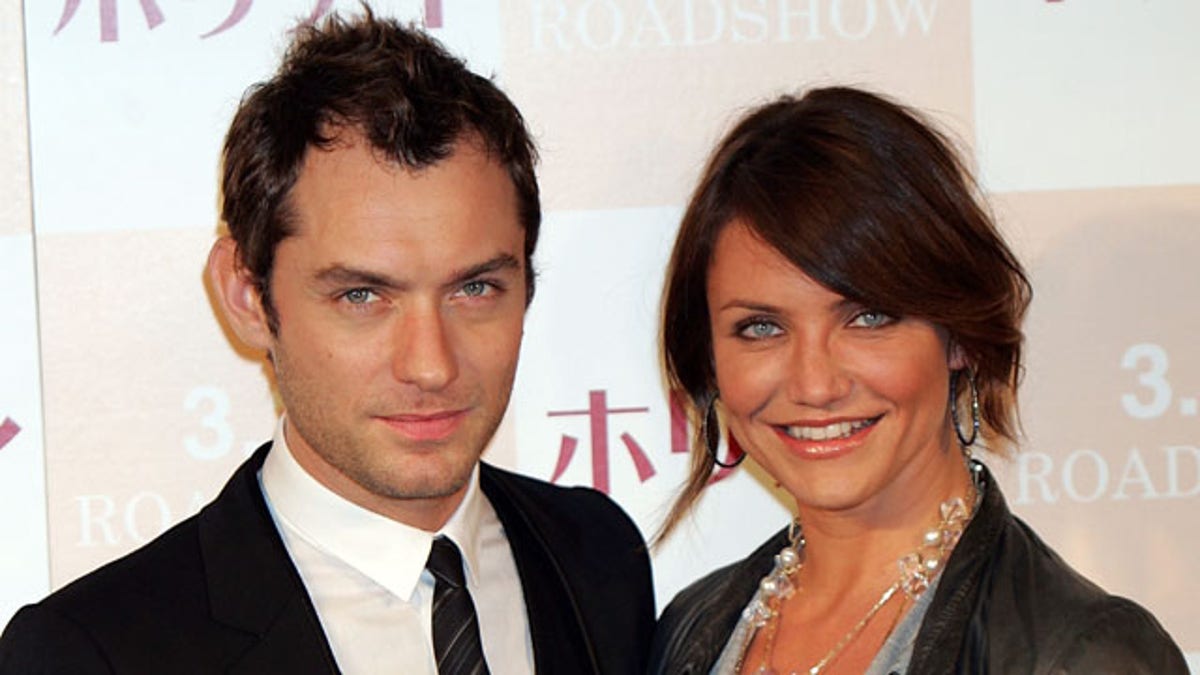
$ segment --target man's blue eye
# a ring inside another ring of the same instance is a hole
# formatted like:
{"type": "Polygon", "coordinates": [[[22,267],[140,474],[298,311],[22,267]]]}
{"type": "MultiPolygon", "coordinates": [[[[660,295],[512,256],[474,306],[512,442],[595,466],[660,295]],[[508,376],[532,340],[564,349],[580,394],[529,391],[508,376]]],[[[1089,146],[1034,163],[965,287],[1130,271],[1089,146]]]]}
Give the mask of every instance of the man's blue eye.
{"type": "Polygon", "coordinates": [[[476,297],[484,295],[489,291],[490,287],[488,283],[483,281],[472,281],[465,284],[462,289],[463,294],[469,297],[476,297]]]}
{"type": "Polygon", "coordinates": [[[363,288],[358,288],[346,292],[343,296],[349,303],[358,305],[370,302],[374,294],[371,290],[363,288]]]}

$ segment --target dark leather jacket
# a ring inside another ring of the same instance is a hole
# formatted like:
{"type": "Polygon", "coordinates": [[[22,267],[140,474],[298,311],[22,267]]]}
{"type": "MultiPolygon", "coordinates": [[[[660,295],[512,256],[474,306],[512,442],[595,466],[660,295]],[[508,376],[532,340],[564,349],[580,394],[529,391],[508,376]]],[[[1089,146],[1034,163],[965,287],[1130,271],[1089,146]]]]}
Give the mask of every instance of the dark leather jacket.
{"type": "MultiPolygon", "coordinates": [[[[985,468],[982,472],[985,494],[979,509],[952,553],[917,636],[908,673],[913,674],[972,673],[1038,674],[1103,673],[1189,674],[1180,649],[1148,611],[1128,599],[1110,595],[1074,571],[1009,510],[1000,491],[985,468]]],[[[745,559],[713,572],[680,592],[660,617],[651,653],[649,673],[671,675],[708,672],[719,656],[742,611],[785,542],[786,532],[782,531],[745,559]]]]}

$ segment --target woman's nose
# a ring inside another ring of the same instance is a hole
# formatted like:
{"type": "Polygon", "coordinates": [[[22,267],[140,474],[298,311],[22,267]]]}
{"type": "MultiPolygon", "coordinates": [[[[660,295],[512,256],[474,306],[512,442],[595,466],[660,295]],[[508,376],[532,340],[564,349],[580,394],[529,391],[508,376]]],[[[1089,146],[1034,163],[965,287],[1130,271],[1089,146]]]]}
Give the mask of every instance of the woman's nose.
{"type": "Polygon", "coordinates": [[[793,403],[816,408],[826,408],[847,395],[851,388],[851,380],[839,359],[836,352],[825,338],[807,337],[797,340],[793,347],[788,367],[788,394],[793,403]]]}

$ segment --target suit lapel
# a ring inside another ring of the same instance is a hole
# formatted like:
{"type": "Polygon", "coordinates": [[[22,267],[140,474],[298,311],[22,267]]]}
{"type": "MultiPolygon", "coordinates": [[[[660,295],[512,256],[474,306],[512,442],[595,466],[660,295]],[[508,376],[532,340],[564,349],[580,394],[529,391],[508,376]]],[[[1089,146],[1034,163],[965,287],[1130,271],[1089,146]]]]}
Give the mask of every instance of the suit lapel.
{"type": "Polygon", "coordinates": [[[285,672],[291,674],[329,674],[338,672],[333,656],[307,593],[270,516],[258,480],[258,473],[270,447],[269,443],[259,448],[236,472],[216,499],[199,514],[199,538],[205,569],[213,619],[251,634],[258,638],[229,669],[230,673],[285,672]]]}
{"type": "MultiPolygon", "coordinates": [[[[257,476],[271,444],[266,444],[241,466],[216,499],[199,514],[199,539],[206,572],[212,615],[216,621],[253,635],[256,641],[227,670],[232,675],[281,671],[294,675],[330,675],[339,671],[310,599],[268,512],[257,476]]],[[[599,673],[598,662],[563,564],[538,524],[540,516],[504,473],[485,464],[481,468],[481,486],[503,526],[517,566],[527,610],[537,673],[599,673]]]]}
{"type": "Polygon", "coordinates": [[[599,673],[598,662],[575,597],[568,582],[564,568],[537,522],[540,517],[538,510],[530,506],[504,473],[486,464],[481,464],[481,487],[502,524],[516,563],[525,601],[532,638],[536,672],[549,673],[599,673]]]}

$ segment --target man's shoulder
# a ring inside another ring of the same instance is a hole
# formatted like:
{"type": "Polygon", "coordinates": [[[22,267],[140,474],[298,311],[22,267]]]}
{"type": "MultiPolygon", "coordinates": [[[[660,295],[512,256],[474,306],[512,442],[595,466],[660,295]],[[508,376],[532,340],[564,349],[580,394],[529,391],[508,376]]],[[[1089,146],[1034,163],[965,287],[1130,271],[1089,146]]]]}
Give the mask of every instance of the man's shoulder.
{"type": "Polygon", "coordinates": [[[481,467],[481,488],[499,512],[505,505],[517,508],[524,514],[545,521],[554,522],[566,527],[586,526],[593,528],[600,526],[616,527],[625,530],[636,529],[634,523],[620,506],[604,493],[587,487],[555,485],[549,482],[483,463],[481,467]]]}
{"type": "MultiPolygon", "coordinates": [[[[620,506],[603,493],[589,488],[559,486],[484,464],[480,473],[480,486],[500,519],[523,580],[537,579],[524,588],[531,619],[579,624],[585,637],[580,643],[565,642],[558,648],[578,651],[569,661],[591,652],[600,672],[641,672],[654,623],[654,596],[648,551],[639,529],[620,506]]],[[[553,630],[571,634],[567,625],[553,625],[553,630]]],[[[589,667],[578,672],[593,672],[589,667]]],[[[543,631],[551,627],[543,622],[543,631]]]]}
{"type": "Polygon", "coordinates": [[[481,488],[499,517],[511,545],[527,554],[531,548],[544,550],[562,566],[568,576],[595,580],[617,575],[648,575],[648,551],[639,528],[620,506],[603,493],[584,487],[563,487],[484,464],[481,468],[481,488]]]}
{"type": "MultiPolygon", "coordinates": [[[[210,570],[206,568],[203,523],[211,520],[214,509],[224,509],[220,521],[246,520],[246,499],[233,495],[244,491],[248,471],[252,474],[265,451],[264,447],[232,476],[219,496],[195,514],[176,524],[140,547],[78,578],[48,596],[35,606],[81,622],[100,620],[110,623],[121,617],[143,617],[151,615],[154,608],[169,610],[173,615],[184,616],[191,610],[207,612],[204,590],[210,570]]],[[[210,532],[209,539],[220,538],[210,532]]]]}
{"type": "Polygon", "coordinates": [[[165,644],[181,631],[196,634],[197,619],[208,615],[197,533],[197,520],[194,515],[145,545],[73,581],[36,604],[23,607],[12,619],[0,640],[0,673],[44,672],[108,672],[112,659],[123,658],[113,647],[123,645],[136,652],[139,644],[165,644]]]}
{"type": "MultiPolygon", "coordinates": [[[[258,549],[248,542],[272,530],[253,524],[257,515],[269,520],[264,506],[254,501],[255,473],[266,450],[262,447],[229,481],[218,497],[197,513],[174,526],[141,547],[85,575],[16,614],[0,639],[0,670],[1,674],[31,672],[145,672],[149,663],[171,664],[172,672],[208,672],[249,644],[249,634],[216,616],[217,600],[248,592],[247,588],[271,584],[262,569],[269,567],[273,577],[279,577],[278,560],[261,554],[275,542],[260,542],[258,549]],[[96,663],[108,664],[104,668],[92,667],[96,663]]],[[[270,604],[263,588],[253,588],[258,606],[270,604]]]]}
{"type": "Polygon", "coordinates": [[[84,575],[48,596],[39,604],[63,615],[83,618],[93,613],[103,613],[137,604],[158,601],[183,609],[178,603],[186,597],[186,589],[194,587],[204,575],[198,536],[198,516],[191,516],[143,546],[84,575]]]}

